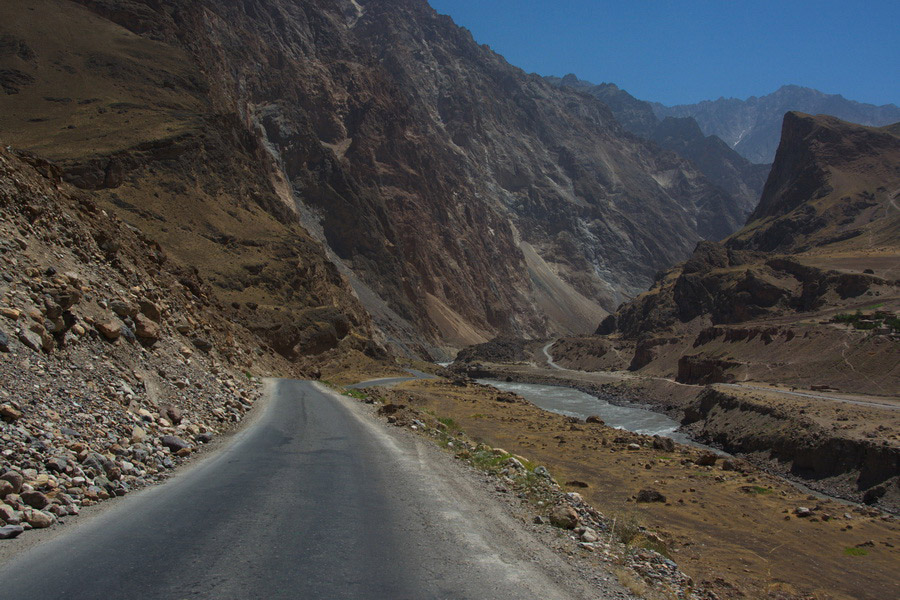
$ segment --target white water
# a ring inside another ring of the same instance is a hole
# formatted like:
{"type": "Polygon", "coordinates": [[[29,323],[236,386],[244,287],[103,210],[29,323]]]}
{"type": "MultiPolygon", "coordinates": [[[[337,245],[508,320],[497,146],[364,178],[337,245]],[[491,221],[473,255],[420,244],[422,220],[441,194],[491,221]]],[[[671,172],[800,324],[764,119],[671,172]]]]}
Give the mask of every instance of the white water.
{"type": "Polygon", "coordinates": [[[679,423],[665,415],[634,405],[619,406],[573,388],[568,387],[498,381],[485,379],[478,382],[489,385],[499,389],[516,393],[542,409],[564,415],[577,417],[582,419],[594,415],[599,416],[609,426],[646,435],[658,435],[671,438],[677,442],[698,446],[686,435],[677,431],[679,423]]]}

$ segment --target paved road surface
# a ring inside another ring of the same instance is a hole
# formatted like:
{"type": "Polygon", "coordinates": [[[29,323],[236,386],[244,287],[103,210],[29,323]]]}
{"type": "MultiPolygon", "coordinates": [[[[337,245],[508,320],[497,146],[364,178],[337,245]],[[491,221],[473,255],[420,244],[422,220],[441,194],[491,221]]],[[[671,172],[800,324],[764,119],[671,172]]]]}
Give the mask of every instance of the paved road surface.
{"type": "Polygon", "coordinates": [[[550,551],[523,551],[520,529],[509,517],[493,514],[468,487],[439,474],[415,437],[390,435],[358,413],[361,408],[312,383],[282,380],[274,384],[272,398],[261,415],[224,449],[163,484],[125,498],[111,508],[34,547],[0,567],[0,596],[5,600],[132,598],[136,599],[237,598],[533,598],[588,597],[588,587],[565,591],[548,573],[566,569],[550,551]]]}

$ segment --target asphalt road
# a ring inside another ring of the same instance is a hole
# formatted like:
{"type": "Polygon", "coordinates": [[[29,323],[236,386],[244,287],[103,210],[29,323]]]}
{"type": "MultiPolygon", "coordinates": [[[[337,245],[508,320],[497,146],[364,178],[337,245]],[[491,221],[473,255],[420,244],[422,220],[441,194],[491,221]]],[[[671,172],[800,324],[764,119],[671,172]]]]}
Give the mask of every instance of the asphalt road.
{"type": "Polygon", "coordinates": [[[474,492],[436,472],[418,441],[399,441],[359,413],[360,408],[311,382],[277,381],[264,412],[225,448],[163,484],[126,497],[107,510],[18,555],[0,567],[0,596],[6,600],[127,598],[132,599],[231,598],[553,598],[588,596],[590,590],[564,589],[550,573],[561,568],[547,550],[549,558],[524,550],[513,523],[491,513],[474,492]]]}

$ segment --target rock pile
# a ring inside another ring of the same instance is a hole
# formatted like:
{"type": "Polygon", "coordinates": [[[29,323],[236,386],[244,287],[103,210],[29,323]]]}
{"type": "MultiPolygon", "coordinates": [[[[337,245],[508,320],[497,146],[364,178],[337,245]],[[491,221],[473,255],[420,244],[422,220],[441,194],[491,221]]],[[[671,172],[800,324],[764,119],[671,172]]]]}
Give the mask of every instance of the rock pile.
{"type": "MultiPolygon", "coordinates": [[[[253,336],[219,317],[220,310],[196,276],[168,263],[158,245],[96,207],[90,200],[71,194],[6,150],[0,150],[0,429],[0,539],[12,538],[31,528],[45,528],[85,507],[159,480],[199,446],[229,428],[251,408],[258,395],[257,384],[243,373],[266,355],[245,350],[259,345],[253,336]]],[[[52,174],[53,166],[28,156],[24,157],[52,174]]]]}

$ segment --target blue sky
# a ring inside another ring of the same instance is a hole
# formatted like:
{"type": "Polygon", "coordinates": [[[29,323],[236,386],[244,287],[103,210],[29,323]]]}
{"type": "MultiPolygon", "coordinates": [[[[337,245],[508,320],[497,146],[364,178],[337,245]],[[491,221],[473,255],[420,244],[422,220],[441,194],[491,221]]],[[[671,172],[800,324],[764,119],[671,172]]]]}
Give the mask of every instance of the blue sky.
{"type": "Polygon", "coordinates": [[[668,104],[689,103],[722,96],[743,98],[769,93],[786,83],[798,84],[863,102],[900,104],[900,0],[845,1],[744,0],[428,0],[435,9],[471,31],[478,42],[489,46],[517,67],[544,75],[562,75],[571,72],[593,83],[614,82],[639,98],[668,104]]]}

